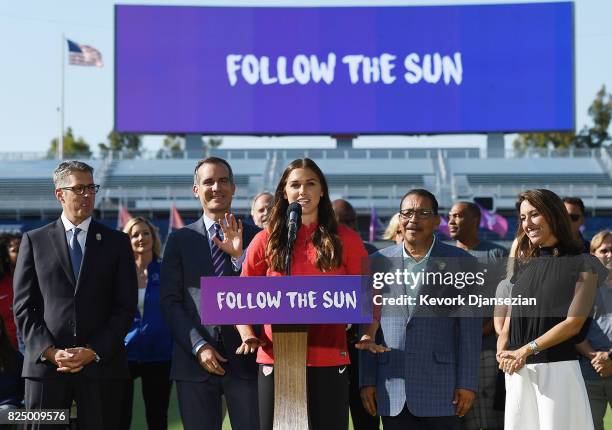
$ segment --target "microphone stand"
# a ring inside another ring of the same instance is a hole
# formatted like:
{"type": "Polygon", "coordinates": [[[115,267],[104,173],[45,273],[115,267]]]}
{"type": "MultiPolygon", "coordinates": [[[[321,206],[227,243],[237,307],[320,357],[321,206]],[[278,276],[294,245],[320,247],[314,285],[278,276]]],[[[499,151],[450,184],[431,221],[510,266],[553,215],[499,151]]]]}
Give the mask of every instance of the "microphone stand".
{"type": "Polygon", "coordinates": [[[291,268],[292,256],[293,246],[296,239],[296,235],[294,232],[292,235],[291,230],[289,232],[287,248],[287,255],[285,261],[285,275],[290,277],[291,273],[291,268]]]}

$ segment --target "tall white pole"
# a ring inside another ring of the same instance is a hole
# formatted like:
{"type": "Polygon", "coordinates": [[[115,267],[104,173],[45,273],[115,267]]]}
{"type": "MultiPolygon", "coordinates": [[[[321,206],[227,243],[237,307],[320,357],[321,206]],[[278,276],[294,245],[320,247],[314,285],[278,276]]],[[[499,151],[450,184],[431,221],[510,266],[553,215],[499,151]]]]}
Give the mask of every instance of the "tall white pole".
{"type": "Polygon", "coordinates": [[[57,152],[59,161],[63,161],[64,128],[65,97],[64,95],[65,91],[64,87],[65,75],[65,53],[67,49],[66,43],[66,39],[64,33],[62,33],[61,38],[61,47],[62,57],[61,64],[61,91],[60,114],[60,133],[59,135],[57,152]]]}

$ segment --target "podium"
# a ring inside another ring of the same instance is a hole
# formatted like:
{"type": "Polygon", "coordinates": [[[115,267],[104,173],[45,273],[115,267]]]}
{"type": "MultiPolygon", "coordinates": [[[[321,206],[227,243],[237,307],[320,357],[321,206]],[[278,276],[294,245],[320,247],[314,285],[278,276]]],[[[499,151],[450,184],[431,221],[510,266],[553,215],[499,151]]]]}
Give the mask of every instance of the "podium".
{"type": "Polygon", "coordinates": [[[202,325],[272,324],[274,357],[274,430],[308,430],[307,397],[306,385],[307,333],[307,324],[344,324],[348,323],[365,324],[370,323],[372,318],[372,307],[369,277],[347,275],[339,276],[234,277],[202,277],[200,305],[202,325]]]}
{"type": "Polygon", "coordinates": [[[306,366],[307,350],[307,325],[274,324],[272,327],[274,352],[275,361],[274,366],[274,430],[288,430],[293,429],[308,430],[306,366]]]}

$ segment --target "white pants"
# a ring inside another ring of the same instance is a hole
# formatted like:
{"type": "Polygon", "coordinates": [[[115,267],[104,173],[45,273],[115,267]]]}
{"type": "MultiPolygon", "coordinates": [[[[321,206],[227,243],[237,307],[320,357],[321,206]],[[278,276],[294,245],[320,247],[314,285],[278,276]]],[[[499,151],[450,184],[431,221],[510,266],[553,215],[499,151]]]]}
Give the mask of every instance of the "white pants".
{"type": "Polygon", "coordinates": [[[505,376],[506,386],[505,430],[593,430],[593,422],[590,407],[583,377],[577,360],[535,364],[528,364],[516,373],[505,376]]]}

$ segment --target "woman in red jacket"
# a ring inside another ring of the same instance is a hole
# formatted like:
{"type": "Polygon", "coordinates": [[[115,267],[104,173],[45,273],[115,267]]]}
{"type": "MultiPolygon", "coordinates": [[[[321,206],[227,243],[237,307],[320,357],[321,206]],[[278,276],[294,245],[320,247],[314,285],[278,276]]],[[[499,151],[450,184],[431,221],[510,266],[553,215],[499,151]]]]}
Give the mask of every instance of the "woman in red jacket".
{"type": "Polygon", "coordinates": [[[13,282],[12,270],[14,267],[9,250],[9,243],[11,236],[7,235],[4,237],[0,237],[0,315],[4,320],[6,328],[6,333],[13,347],[17,349],[18,345],[17,341],[15,321],[13,311],[13,293],[12,280],[13,282]]]}
{"type": "MultiPolygon", "coordinates": [[[[242,276],[284,276],[288,235],[286,213],[289,204],[296,202],[302,207],[302,224],[297,234],[292,253],[291,275],[361,275],[362,260],[368,256],[362,241],[356,232],[336,222],[325,177],[314,161],[305,158],[295,160],[285,169],[275,193],[274,205],[266,229],[257,234],[249,246],[245,262],[242,267],[242,276]]],[[[348,373],[345,369],[349,362],[344,324],[321,324],[308,326],[307,363],[308,414],[311,429],[316,430],[328,429],[339,430],[348,428],[348,373]]],[[[274,387],[273,372],[274,357],[271,325],[266,325],[260,340],[253,342],[255,336],[250,326],[237,326],[244,342],[236,353],[246,353],[254,351],[253,347],[261,345],[257,353],[257,361],[259,365],[259,405],[261,430],[271,430],[273,422],[274,387]]]]}

